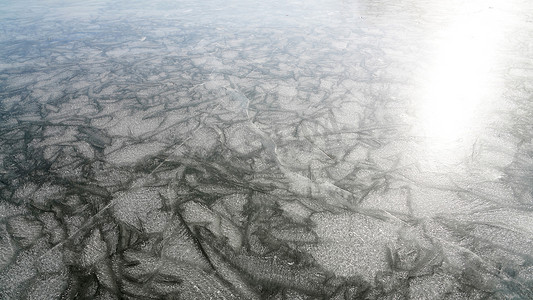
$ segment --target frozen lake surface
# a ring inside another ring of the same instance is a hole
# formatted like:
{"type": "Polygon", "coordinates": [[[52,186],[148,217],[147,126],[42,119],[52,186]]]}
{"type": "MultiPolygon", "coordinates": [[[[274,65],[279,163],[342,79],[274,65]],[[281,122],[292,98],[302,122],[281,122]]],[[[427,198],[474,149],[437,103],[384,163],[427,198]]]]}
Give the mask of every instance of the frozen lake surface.
{"type": "Polygon", "coordinates": [[[0,10],[0,299],[533,299],[533,2],[524,0],[440,1],[123,1],[96,0],[92,1],[4,1],[0,10]]]}

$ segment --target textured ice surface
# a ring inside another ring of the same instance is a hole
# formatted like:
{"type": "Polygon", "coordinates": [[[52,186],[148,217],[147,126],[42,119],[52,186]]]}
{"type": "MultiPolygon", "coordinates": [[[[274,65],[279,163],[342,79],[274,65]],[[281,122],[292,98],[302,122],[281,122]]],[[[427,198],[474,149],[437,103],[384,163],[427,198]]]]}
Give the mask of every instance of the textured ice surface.
{"type": "Polygon", "coordinates": [[[0,299],[533,299],[533,49],[532,5],[524,0],[452,1],[433,3],[426,1],[151,1],[48,1],[3,2],[0,18],[0,299]]]}

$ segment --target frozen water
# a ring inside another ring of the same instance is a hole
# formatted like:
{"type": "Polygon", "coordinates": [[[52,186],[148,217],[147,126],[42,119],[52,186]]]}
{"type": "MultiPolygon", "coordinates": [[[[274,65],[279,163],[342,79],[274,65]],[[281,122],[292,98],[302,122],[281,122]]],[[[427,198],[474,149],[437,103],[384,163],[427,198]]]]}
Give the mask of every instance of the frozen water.
{"type": "Polygon", "coordinates": [[[533,299],[533,71],[533,5],[526,0],[456,0],[439,3],[409,0],[389,1],[170,1],[30,1],[4,3],[0,12],[0,299],[533,299]]]}

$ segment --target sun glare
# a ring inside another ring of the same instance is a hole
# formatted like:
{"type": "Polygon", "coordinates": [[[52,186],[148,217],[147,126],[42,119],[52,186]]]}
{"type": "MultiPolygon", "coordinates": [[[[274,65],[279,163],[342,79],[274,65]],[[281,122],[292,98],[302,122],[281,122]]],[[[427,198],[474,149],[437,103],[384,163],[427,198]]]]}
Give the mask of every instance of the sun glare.
{"type": "Polygon", "coordinates": [[[460,148],[473,141],[476,130],[483,126],[486,121],[483,112],[490,102],[494,92],[497,88],[493,79],[498,62],[497,57],[498,48],[502,42],[505,20],[489,7],[470,13],[459,14],[447,26],[441,30],[430,59],[430,67],[426,72],[422,89],[422,100],[419,108],[421,132],[426,141],[427,152],[454,152],[461,157],[460,148]]]}

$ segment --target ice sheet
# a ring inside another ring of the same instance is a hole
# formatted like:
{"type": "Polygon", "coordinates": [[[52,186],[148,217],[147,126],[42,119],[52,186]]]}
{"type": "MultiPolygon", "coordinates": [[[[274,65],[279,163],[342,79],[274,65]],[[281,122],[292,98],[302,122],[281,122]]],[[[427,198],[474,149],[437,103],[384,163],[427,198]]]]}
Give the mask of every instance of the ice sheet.
{"type": "Polygon", "coordinates": [[[57,1],[4,2],[0,14],[0,299],[533,299],[533,144],[533,5],[525,0],[453,1],[253,1],[57,1]]]}

